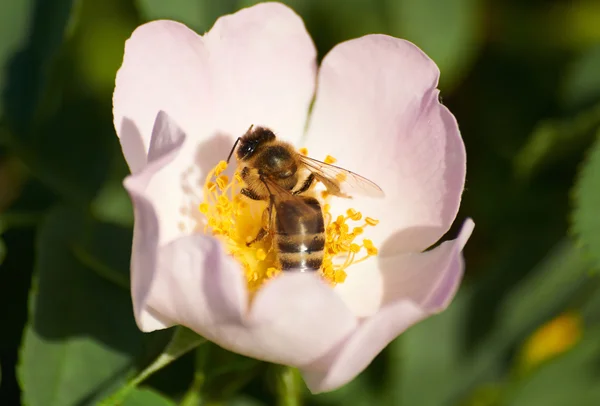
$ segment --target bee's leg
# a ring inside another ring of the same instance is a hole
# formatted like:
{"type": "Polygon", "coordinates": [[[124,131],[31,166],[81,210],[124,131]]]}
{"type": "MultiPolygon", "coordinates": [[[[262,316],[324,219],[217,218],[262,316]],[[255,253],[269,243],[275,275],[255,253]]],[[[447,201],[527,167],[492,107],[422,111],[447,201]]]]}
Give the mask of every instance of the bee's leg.
{"type": "Polygon", "coordinates": [[[259,231],[256,237],[252,240],[246,243],[248,247],[255,243],[256,242],[260,241],[265,238],[268,234],[271,222],[271,203],[268,208],[263,212],[263,216],[262,220],[263,224],[262,228],[259,231]]]}
{"type": "Polygon", "coordinates": [[[314,173],[310,173],[310,174],[305,180],[300,188],[293,192],[294,195],[298,195],[305,192],[310,188],[313,183],[315,179],[315,177],[314,173]]]}
{"type": "Polygon", "coordinates": [[[250,189],[246,188],[242,188],[240,191],[241,194],[253,200],[264,200],[260,196],[250,189]]]}
{"type": "Polygon", "coordinates": [[[250,247],[252,245],[257,242],[262,240],[263,239],[268,235],[268,232],[265,228],[261,228],[260,230],[254,239],[246,243],[246,246],[250,247]]]}

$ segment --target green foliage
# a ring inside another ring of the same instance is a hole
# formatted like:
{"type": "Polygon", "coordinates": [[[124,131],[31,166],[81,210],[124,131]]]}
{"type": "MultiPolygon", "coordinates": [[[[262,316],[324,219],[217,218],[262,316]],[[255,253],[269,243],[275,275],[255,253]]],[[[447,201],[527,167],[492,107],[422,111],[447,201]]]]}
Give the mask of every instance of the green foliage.
{"type": "Polygon", "coordinates": [[[600,359],[600,331],[597,327],[587,332],[582,342],[566,353],[553,360],[547,362],[530,375],[510,386],[504,399],[505,403],[514,406],[560,406],[570,404],[584,406],[592,406],[600,403],[600,387],[598,383],[600,376],[597,366],[600,359]]]}
{"type": "Polygon", "coordinates": [[[3,7],[0,36],[3,40],[0,46],[0,86],[2,92],[2,102],[4,113],[20,134],[28,131],[39,106],[43,90],[47,83],[47,76],[51,67],[52,60],[55,56],[61,45],[68,26],[74,0],[61,0],[50,2],[43,2],[31,0],[12,2],[3,7]],[[54,18],[46,18],[50,12],[54,18]]]}
{"type": "Polygon", "coordinates": [[[171,1],[155,0],[136,0],[138,6],[144,19],[148,20],[163,19],[170,19],[184,23],[201,34],[206,31],[208,31],[216,19],[223,14],[227,14],[233,11],[235,0],[229,0],[216,1],[206,0],[175,0],[171,1]]]}
{"type": "Polygon", "coordinates": [[[597,100],[600,95],[600,75],[597,74],[600,69],[600,46],[594,46],[584,52],[572,63],[567,72],[562,89],[562,99],[565,106],[576,107],[584,106],[597,100]]]}
{"type": "Polygon", "coordinates": [[[588,145],[595,135],[595,131],[600,125],[600,103],[581,112],[571,119],[546,120],[537,125],[526,143],[515,158],[515,171],[517,176],[523,179],[529,179],[544,167],[571,155],[588,145]]]}
{"type": "Polygon", "coordinates": [[[441,2],[434,0],[413,1],[409,0],[385,0],[390,34],[412,41],[422,49],[436,62],[443,73],[440,79],[443,87],[449,87],[459,81],[466,72],[476,55],[481,42],[482,0],[449,0],[441,2]]]}
{"type": "Polygon", "coordinates": [[[574,190],[573,230],[584,247],[587,253],[595,262],[596,270],[600,265],[600,186],[600,131],[598,137],[590,150],[587,158],[582,167],[576,184],[574,190]]]}
{"type": "Polygon", "coordinates": [[[106,280],[78,261],[73,252],[73,247],[86,231],[86,220],[76,212],[66,208],[59,208],[52,211],[40,229],[36,250],[36,279],[31,292],[29,321],[24,334],[23,345],[20,353],[19,376],[23,391],[23,399],[29,406],[66,406],[87,403],[123,380],[131,366],[135,356],[140,354],[141,334],[135,325],[131,312],[131,304],[128,292],[106,280]]]}
{"type": "Polygon", "coordinates": [[[508,355],[509,351],[521,341],[538,325],[569,303],[586,282],[584,275],[589,266],[571,242],[565,240],[554,248],[551,255],[545,259],[523,280],[506,295],[499,304],[499,310],[494,316],[494,323],[477,346],[465,350],[470,313],[475,303],[475,297],[472,289],[463,289],[446,313],[431,318],[415,326],[393,343],[390,348],[392,359],[392,376],[401,378],[390,384],[392,404],[433,406],[455,404],[478,386],[503,373],[504,367],[502,360],[508,355]]]}
{"type": "Polygon", "coordinates": [[[155,391],[148,389],[135,389],[127,396],[121,404],[121,406],[174,406],[177,404],[169,399],[163,396],[155,391]]]}
{"type": "Polygon", "coordinates": [[[5,258],[6,254],[6,246],[3,240],[0,237],[0,265],[1,265],[5,258]]]}

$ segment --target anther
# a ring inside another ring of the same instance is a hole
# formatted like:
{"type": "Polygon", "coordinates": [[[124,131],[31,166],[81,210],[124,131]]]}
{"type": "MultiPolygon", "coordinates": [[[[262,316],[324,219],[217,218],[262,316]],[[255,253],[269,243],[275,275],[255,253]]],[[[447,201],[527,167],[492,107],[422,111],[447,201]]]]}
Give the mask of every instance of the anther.
{"type": "Polygon", "coordinates": [[[366,224],[370,225],[371,226],[376,226],[379,222],[379,220],[374,219],[370,217],[366,217],[365,220],[366,224]]]}
{"type": "Polygon", "coordinates": [[[261,248],[257,250],[255,255],[258,260],[261,261],[262,261],[266,259],[266,252],[264,251],[265,250],[261,248]]]}
{"type": "Polygon", "coordinates": [[[227,162],[225,161],[220,161],[215,168],[214,171],[215,176],[219,176],[227,167],[227,162]]]}
{"type": "Polygon", "coordinates": [[[309,155],[308,154],[308,152],[307,148],[303,147],[299,149],[299,153],[305,156],[309,155]]]}
{"type": "Polygon", "coordinates": [[[356,227],[354,228],[352,233],[356,236],[361,235],[364,231],[365,230],[361,227],[356,227]]]}
{"type": "Polygon", "coordinates": [[[358,221],[361,220],[362,217],[362,213],[357,211],[354,209],[351,208],[347,210],[347,213],[348,217],[354,221],[358,221]]]}
{"type": "Polygon", "coordinates": [[[226,188],[229,183],[229,178],[225,175],[220,175],[216,180],[216,182],[219,188],[222,190],[226,189],[226,188]]]}
{"type": "Polygon", "coordinates": [[[337,162],[337,159],[329,155],[327,155],[324,160],[325,163],[329,164],[333,164],[333,163],[337,162]]]}

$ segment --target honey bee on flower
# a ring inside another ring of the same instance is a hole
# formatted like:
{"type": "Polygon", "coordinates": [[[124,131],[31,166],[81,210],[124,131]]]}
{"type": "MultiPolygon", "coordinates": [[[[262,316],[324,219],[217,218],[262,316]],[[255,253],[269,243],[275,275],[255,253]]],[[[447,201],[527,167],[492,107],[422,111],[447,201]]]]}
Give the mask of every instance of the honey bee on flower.
{"type": "Polygon", "coordinates": [[[298,367],[311,392],[333,391],[356,377],[389,342],[419,321],[448,307],[458,288],[465,268],[461,252],[474,227],[468,218],[456,238],[431,247],[448,231],[458,212],[466,174],[466,152],[455,117],[439,101],[437,65],[411,42],[384,35],[369,35],[336,45],[317,66],[316,49],[300,17],[284,4],[268,2],[219,18],[208,32],[201,36],[182,24],[166,20],[150,22],[137,28],[125,45],[124,61],[117,75],[113,103],[114,124],[131,174],[123,183],[133,203],[135,217],[131,261],[131,293],[135,318],[140,330],[147,332],[181,324],[228,350],[273,363],[298,367]],[[236,139],[242,135],[235,150],[237,165],[228,167],[225,159],[236,139]],[[345,166],[350,164],[361,176],[334,167],[331,153],[345,166]],[[189,184],[181,182],[191,167],[195,177],[189,184]],[[281,272],[287,267],[308,272],[281,272]]]}
{"type": "MultiPolygon", "coordinates": [[[[371,241],[365,238],[360,245],[353,241],[363,233],[364,227],[377,225],[377,220],[367,217],[362,225],[349,232],[348,220],[360,221],[363,215],[355,210],[348,210],[348,217],[340,216],[333,221],[327,203],[323,208],[318,197],[327,198],[331,196],[350,198],[350,193],[379,197],[385,196],[381,188],[371,181],[351,171],[309,157],[296,151],[290,143],[278,140],[270,129],[251,126],[243,136],[237,139],[228,157],[228,162],[235,151],[239,166],[231,183],[222,173],[228,164],[222,161],[209,174],[203,195],[209,198],[200,205],[200,210],[207,218],[207,226],[213,234],[227,239],[229,251],[242,262],[252,288],[257,288],[264,279],[274,276],[280,271],[321,271],[324,277],[333,283],[344,281],[346,274],[344,270],[353,263],[363,261],[377,252],[371,241]],[[267,203],[259,218],[254,218],[247,199],[267,203]],[[317,196],[313,188],[318,181],[327,188],[317,196]],[[334,258],[344,256],[342,263],[334,263],[334,258]],[[366,253],[361,259],[354,258],[362,250],[366,253]],[[253,254],[244,255],[248,248],[253,254]],[[247,261],[248,257],[257,261],[247,261]]],[[[333,160],[329,155],[325,161],[333,160]]]]}

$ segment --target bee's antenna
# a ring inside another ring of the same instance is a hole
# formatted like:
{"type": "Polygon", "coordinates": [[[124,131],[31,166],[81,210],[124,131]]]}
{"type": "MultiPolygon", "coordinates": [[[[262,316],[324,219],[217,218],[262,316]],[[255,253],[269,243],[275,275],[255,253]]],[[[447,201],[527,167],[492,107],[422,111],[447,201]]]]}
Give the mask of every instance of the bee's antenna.
{"type": "Polygon", "coordinates": [[[237,145],[241,138],[242,137],[238,137],[233,146],[231,150],[227,159],[227,163],[229,163],[231,157],[237,145]]]}
{"type": "MultiPolygon", "coordinates": [[[[237,145],[241,139],[241,137],[238,137],[235,142],[231,150],[227,159],[227,163],[229,163],[231,157],[237,145]]],[[[252,129],[254,125],[255,124],[251,124],[245,134],[248,134],[252,129]]]]}

